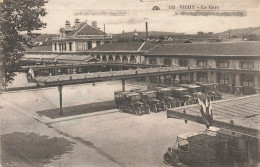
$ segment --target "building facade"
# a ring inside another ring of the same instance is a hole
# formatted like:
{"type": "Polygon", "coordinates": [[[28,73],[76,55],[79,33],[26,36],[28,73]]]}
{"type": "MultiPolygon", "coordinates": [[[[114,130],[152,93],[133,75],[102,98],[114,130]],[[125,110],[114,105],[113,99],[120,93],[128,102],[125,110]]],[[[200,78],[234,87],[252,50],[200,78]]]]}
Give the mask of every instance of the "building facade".
{"type": "Polygon", "coordinates": [[[90,50],[85,53],[87,53],[98,59],[102,62],[113,63],[133,64],[139,64],[144,63],[144,58],[143,54],[157,45],[152,44],[144,42],[117,42],[115,43],[110,43],[99,46],[90,50]]]}
{"type": "Polygon", "coordinates": [[[166,66],[180,66],[195,67],[205,69],[205,71],[193,73],[188,72],[174,78],[180,81],[197,82],[209,82],[220,83],[221,89],[239,94],[241,93],[246,94],[250,94],[254,92],[259,92],[260,86],[260,42],[240,42],[238,43],[210,43],[182,44],[160,45],[157,46],[144,54],[145,58],[145,62],[148,64],[154,64],[166,66]]]}
{"type": "Polygon", "coordinates": [[[53,37],[52,40],[52,52],[55,53],[70,53],[83,52],[96,47],[105,43],[110,43],[112,40],[112,35],[109,35],[102,31],[97,26],[97,22],[95,21],[92,22],[92,25],[90,25],[86,22],[80,22],[79,19],[75,19],[75,24],[72,28],[69,21],[66,21],[65,28],[61,28],[59,37],[53,37]]]}

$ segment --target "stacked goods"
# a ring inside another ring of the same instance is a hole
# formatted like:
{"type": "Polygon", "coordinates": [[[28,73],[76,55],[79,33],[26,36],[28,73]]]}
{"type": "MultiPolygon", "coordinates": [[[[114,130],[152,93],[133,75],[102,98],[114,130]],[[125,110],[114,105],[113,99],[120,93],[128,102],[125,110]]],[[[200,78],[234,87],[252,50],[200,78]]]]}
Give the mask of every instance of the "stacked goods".
{"type": "Polygon", "coordinates": [[[197,160],[205,161],[206,162],[213,161],[216,159],[217,153],[218,140],[215,136],[211,136],[204,134],[198,134],[200,135],[193,136],[188,138],[190,152],[193,156],[197,158],[197,160]]]}

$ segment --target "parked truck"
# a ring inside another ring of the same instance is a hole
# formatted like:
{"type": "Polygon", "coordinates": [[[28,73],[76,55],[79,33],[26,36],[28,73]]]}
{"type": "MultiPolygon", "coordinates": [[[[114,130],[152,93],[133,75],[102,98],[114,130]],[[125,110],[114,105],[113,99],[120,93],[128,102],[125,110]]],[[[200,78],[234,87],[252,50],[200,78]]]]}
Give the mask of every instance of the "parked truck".
{"type": "Polygon", "coordinates": [[[118,91],[116,92],[114,92],[114,97],[116,105],[121,112],[126,112],[135,114],[141,116],[139,115],[145,114],[149,114],[150,112],[146,105],[140,101],[140,99],[141,101],[140,94],[134,92],[118,91]]]}
{"type": "MultiPolygon", "coordinates": [[[[163,156],[163,162],[167,165],[178,167],[183,167],[187,165],[190,167],[219,167],[226,166],[230,167],[239,166],[245,167],[248,165],[245,165],[248,160],[248,149],[245,143],[245,137],[240,134],[233,132],[229,132],[225,130],[216,128],[210,130],[208,129],[202,132],[190,133],[178,135],[175,143],[172,147],[168,147],[168,149],[163,156]]],[[[255,154],[259,155],[259,150],[253,149],[255,154]]],[[[252,157],[257,157],[253,155],[252,157]]]]}
{"type": "Polygon", "coordinates": [[[205,83],[201,84],[202,89],[204,93],[209,95],[210,96],[212,101],[214,100],[218,100],[222,99],[222,94],[218,89],[218,85],[215,83],[205,83]]]}

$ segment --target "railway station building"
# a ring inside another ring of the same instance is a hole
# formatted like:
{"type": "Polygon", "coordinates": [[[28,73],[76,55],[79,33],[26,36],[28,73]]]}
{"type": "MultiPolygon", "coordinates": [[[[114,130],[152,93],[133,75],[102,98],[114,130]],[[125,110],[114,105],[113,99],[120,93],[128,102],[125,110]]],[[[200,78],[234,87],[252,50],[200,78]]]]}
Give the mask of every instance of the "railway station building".
{"type": "MultiPolygon", "coordinates": [[[[221,88],[225,91],[229,91],[233,93],[242,94],[251,94],[255,92],[259,93],[260,87],[260,42],[239,42],[237,43],[192,43],[168,44],[158,45],[144,54],[146,64],[155,64],[165,66],[180,66],[193,67],[205,69],[204,71],[191,73],[182,74],[175,79],[182,81],[197,82],[210,82],[219,83],[221,88]]],[[[166,75],[163,79],[167,79],[166,75]]]]}
{"type": "Polygon", "coordinates": [[[93,21],[90,26],[87,22],[80,22],[79,19],[75,19],[75,25],[71,26],[70,22],[66,20],[65,28],[61,28],[60,31],[60,35],[57,37],[53,37],[52,40],[52,52],[55,53],[68,53],[83,52],[90,49],[94,48],[105,43],[110,43],[112,40],[112,35],[107,34],[99,29],[96,21],[93,21]]]}

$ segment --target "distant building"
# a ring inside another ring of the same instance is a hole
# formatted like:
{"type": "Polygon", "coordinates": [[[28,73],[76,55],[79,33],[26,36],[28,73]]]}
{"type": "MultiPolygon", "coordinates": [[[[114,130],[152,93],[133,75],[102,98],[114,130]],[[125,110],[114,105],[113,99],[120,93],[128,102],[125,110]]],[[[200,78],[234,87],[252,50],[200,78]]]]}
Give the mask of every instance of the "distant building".
{"type": "Polygon", "coordinates": [[[66,21],[65,28],[61,28],[60,31],[60,36],[58,37],[53,37],[52,40],[52,52],[54,53],[58,53],[83,52],[90,49],[94,48],[105,43],[110,43],[112,40],[112,35],[109,35],[102,31],[97,27],[97,22],[95,21],[92,22],[92,25],[90,25],[86,22],[80,22],[79,19],[75,19],[75,24],[72,28],[69,21],[66,21]]]}
{"type": "Polygon", "coordinates": [[[171,44],[167,44],[159,45],[150,50],[144,54],[146,64],[153,64],[169,66],[182,66],[203,68],[206,70],[202,72],[189,72],[188,70],[186,74],[175,75],[175,79],[181,81],[198,82],[210,82],[219,83],[223,89],[228,88],[234,92],[238,93],[243,92],[243,94],[250,94],[255,91],[260,93],[260,42],[239,42],[237,43],[191,43],[171,44]]]}

